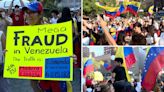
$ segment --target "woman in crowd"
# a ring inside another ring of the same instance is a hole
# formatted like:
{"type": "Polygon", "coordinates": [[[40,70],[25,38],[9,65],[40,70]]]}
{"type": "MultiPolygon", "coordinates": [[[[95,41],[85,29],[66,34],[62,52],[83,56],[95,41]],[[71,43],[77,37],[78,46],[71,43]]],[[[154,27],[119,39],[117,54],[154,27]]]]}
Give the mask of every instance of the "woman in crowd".
{"type": "Polygon", "coordinates": [[[132,17],[128,18],[124,17],[119,17],[112,20],[108,18],[101,17],[99,14],[96,20],[94,17],[91,22],[91,18],[86,16],[88,18],[83,18],[83,45],[159,45],[160,34],[164,31],[163,26],[164,25],[163,20],[158,21],[153,19],[153,18],[148,16],[144,17],[132,17]],[[152,32],[151,29],[153,25],[154,27],[154,33],[152,33],[152,35],[154,34],[154,41],[153,43],[149,43],[148,36],[152,32]],[[96,26],[95,24],[96,22],[96,26]],[[101,43],[102,42],[104,43],[101,43]]]}

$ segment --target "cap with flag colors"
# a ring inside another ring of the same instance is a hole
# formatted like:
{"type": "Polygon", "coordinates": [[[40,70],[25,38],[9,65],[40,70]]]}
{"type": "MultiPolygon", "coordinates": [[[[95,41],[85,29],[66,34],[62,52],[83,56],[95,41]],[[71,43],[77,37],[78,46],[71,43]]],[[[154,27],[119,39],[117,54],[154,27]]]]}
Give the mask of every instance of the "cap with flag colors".
{"type": "Polygon", "coordinates": [[[36,1],[32,1],[34,2],[30,2],[27,6],[27,8],[31,11],[36,12],[40,12],[40,14],[43,10],[43,6],[40,2],[36,1]]]}

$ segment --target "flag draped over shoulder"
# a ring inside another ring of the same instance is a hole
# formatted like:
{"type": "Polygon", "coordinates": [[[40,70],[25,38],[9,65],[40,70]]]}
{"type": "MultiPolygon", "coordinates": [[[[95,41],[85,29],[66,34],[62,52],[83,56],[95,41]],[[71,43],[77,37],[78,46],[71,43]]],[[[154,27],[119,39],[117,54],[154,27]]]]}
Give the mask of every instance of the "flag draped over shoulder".
{"type": "Polygon", "coordinates": [[[94,67],[92,59],[88,59],[85,63],[84,66],[83,71],[83,75],[85,78],[87,74],[94,71],[94,67]]]}
{"type": "Polygon", "coordinates": [[[131,79],[129,73],[128,75],[128,70],[126,65],[124,53],[124,48],[122,47],[118,47],[116,53],[115,57],[118,58],[122,58],[123,60],[123,67],[125,68],[126,76],[128,81],[131,82],[131,79]]]}
{"type": "Polygon", "coordinates": [[[143,72],[142,70],[142,87],[148,91],[154,90],[153,89],[155,85],[158,73],[162,70],[163,67],[164,69],[164,47],[151,47],[149,50],[149,51],[145,60],[143,72]]]}
{"type": "Polygon", "coordinates": [[[136,61],[132,47],[124,47],[124,52],[126,65],[128,69],[132,67],[132,66],[136,61]]]}

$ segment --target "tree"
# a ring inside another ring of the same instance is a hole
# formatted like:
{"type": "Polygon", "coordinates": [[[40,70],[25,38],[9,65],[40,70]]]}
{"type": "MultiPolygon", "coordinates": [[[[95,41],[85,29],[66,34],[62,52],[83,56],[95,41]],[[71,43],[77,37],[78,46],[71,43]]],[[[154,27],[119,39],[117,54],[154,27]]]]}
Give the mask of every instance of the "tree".
{"type": "MultiPolygon", "coordinates": [[[[95,3],[97,0],[83,0],[83,14],[89,16],[96,16],[94,15],[99,14],[103,12],[103,9],[100,8],[95,5],[95,3]]],[[[115,7],[116,5],[116,1],[114,0],[99,0],[101,2],[105,5],[112,7],[115,7]]]]}

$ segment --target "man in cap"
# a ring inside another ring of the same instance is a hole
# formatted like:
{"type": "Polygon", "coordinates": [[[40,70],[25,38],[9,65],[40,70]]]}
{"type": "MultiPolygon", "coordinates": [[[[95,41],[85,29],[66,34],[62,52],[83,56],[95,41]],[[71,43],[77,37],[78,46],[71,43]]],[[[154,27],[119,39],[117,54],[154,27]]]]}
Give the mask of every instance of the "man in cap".
{"type": "MultiPolygon", "coordinates": [[[[27,21],[26,20],[27,24],[28,25],[40,25],[41,23],[42,15],[43,11],[43,7],[41,3],[39,2],[35,1],[30,3],[27,5],[27,10],[26,15],[27,13],[26,17],[27,21]]],[[[41,90],[38,86],[39,81],[35,80],[32,80],[31,83],[32,89],[33,87],[34,92],[41,92],[41,90]]]]}

